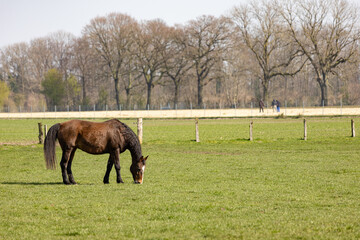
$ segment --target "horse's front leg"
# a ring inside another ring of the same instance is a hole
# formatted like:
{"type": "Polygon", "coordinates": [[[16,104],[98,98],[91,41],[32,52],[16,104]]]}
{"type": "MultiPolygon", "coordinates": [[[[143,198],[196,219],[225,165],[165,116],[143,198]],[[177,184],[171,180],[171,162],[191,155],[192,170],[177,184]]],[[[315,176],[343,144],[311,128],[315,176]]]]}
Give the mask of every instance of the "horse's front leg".
{"type": "Polygon", "coordinates": [[[114,162],[112,158],[112,155],[110,154],[107,165],[107,168],[103,181],[104,184],[108,184],[109,182],[109,176],[113,166],[114,162]]]}
{"type": "Polygon", "coordinates": [[[114,162],[117,178],[117,183],[124,183],[121,177],[120,171],[121,167],[120,166],[120,162],[119,158],[120,150],[118,149],[116,149],[113,154],[114,158],[114,162]]]}

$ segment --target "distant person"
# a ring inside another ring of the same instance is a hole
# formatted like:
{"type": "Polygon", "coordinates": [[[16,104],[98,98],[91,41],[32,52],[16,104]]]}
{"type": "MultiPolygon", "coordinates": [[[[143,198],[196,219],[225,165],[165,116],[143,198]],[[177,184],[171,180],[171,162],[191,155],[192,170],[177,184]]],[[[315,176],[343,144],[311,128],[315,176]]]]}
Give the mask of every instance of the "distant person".
{"type": "Polygon", "coordinates": [[[264,112],[264,103],[262,99],[260,99],[259,104],[260,113],[263,112],[264,112]]]}
{"type": "Polygon", "coordinates": [[[276,99],[277,112],[280,112],[280,102],[277,100],[276,99]]]}
{"type": "Polygon", "coordinates": [[[274,98],[271,105],[272,106],[273,112],[277,111],[277,102],[274,98]]]}

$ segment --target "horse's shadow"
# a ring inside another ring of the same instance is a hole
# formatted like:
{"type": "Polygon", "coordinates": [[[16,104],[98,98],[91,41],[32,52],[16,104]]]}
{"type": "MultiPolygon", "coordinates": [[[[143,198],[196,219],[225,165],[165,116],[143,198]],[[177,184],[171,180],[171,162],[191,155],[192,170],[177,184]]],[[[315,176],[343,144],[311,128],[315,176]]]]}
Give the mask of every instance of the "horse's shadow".
{"type": "MultiPolygon", "coordinates": [[[[44,186],[59,185],[63,185],[65,186],[63,182],[21,182],[23,181],[16,182],[12,182],[8,181],[10,182],[0,182],[0,186],[1,184],[6,185],[13,185],[30,186],[44,186]]],[[[79,183],[75,185],[71,185],[71,186],[82,185],[96,185],[93,183],[79,183]]]]}
{"type": "Polygon", "coordinates": [[[60,182],[1,182],[1,184],[6,185],[18,185],[31,186],[35,186],[52,185],[61,185],[64,183],[60,182]]]}

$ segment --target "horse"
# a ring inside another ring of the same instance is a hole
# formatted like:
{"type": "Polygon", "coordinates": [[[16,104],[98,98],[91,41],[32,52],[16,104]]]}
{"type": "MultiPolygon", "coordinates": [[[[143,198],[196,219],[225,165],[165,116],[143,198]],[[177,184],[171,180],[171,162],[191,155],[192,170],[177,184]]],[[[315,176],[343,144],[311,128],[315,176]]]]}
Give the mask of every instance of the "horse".
{"type": "Polygon", "coordinates": [[[62,156],[60,164],[63,179],[63,183],[67,185],[73,184],[77,184],[74,179],[71,168],[76,149],[80,149],[90,154],[103,154],[110,153],[108,161],[105,175],[103,179],[103,184],[108,184],[110,172],[114,164],[116,171],[117,183],[124,183],[121,177],[119,155],[126,150],[130,151],[132,159],[132,164],[130,168],[133,177],[134,183],[139,184],[143,183],[145,167],[148,156],[144,158],[142,155],[141,145],[135,133],[125,124],[116,119],[112,119],[104,122],[94,122],[79,120],[71,120],[53,125],[48,132],[44,142],[44,153],[47,169],[56,169],[55,143],[57,138],[62,150],[62,156]]]}

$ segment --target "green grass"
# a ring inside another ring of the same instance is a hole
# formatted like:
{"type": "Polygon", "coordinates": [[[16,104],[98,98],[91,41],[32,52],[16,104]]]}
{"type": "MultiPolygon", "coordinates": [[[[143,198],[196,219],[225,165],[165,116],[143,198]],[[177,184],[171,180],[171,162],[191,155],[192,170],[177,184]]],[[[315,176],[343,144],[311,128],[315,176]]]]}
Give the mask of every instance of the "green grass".
{"type": "MultiPolygon", "coordinates": [[[[248,141],[250,119],[200,119],[200,143],[195,142],[194,120],[144,120],[143,154],[149,156],[143,185],[133,185],[130,170],[130,155],[127,151],[120,156],[124,184],[115,184],[115,171],[111,173],[109,186],[101,183],[105,172],[107,155],[91,155],[78,151],[73,162],[73,172],[78,186],[63,186],[59,168],[55,171],[46,170],[41,145],[37,144],[37,122],[41,121],[49,126],[62,120],[0,120],[0,185],[0,239],[226,239],[360,239],[360,137],[350,138],[350,118],[308,118],[308,141],[303,141],[303,123],[301,119],[251,119],[254,123],[254,141],[248,141]]],[[[135,120],[124,120],[135,131],[135,120]]],[[[61,154],[58,148],[58,162],[61,154]]],[[[360,119],[355,119],[357,127],[360,119]]]]}

